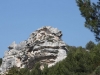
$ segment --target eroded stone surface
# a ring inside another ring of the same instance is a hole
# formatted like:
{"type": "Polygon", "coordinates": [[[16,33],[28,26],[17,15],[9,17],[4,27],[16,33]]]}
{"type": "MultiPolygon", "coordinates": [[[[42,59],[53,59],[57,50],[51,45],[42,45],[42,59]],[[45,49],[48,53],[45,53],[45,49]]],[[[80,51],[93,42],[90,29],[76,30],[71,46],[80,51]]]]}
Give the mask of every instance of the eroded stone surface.
{"type": "Polygon", "coordinates": [[[2,64],[0,68],[1,74],[5,72],[11,68],[11,67],[15,66],[20,68],[24,68],[26,67],[30,69],[33,67],[36,62],[40,62],[41,63],[41,67],[42,69],[44,64],[48,64],[48,67],[50,67],[54,65],[58,62],[64,59],[65,57],[66,59],[67,54],[65,53],[69,50],[66,47],[66,45],[61,39],[62,34],[61,31],[60,32],[57,28],[53,28],[50,26],[46,26],[44,27],[43,27],[39,29],[32,33],[28,39],[18,44],[17,45],[14,41],[8,48],[9,50],[5,52],[5,54],[3,58],[2,64]]]}

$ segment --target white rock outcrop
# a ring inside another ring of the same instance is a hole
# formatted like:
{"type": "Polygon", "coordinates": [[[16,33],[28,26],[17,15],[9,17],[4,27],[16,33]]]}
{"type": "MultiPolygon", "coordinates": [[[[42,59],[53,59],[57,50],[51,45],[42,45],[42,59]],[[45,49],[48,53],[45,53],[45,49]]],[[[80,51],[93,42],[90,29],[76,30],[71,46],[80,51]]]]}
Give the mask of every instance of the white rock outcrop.
{"type": "Polygon", "coordinates": [[[37,30],[31,34],[29,38],[25,41],[21,42],[22,43],[16,44],[14,41],[8,48],[9,50],[5,52],[5,54],[3,58],[1,59],[3,59],[2,64],[0,68],[0,74],[4,73],[12,67],[15,66],[20,68],[24,68],[26,67],[30,69],[34,67],[34,65],[36,62],[40,62],[41,64],[42,69],[43,67],[44,63],[45,64],[49,65],[47,66],[50,67],[54,65],[58,62],[64,59],[65,57],[66,59],[68,48],[67,50],[66,45],[61,39],[62,34],[61,31],[60,32],[57,28],[53,28],[50,26],[47,26],[43,27],[37,30]]]}

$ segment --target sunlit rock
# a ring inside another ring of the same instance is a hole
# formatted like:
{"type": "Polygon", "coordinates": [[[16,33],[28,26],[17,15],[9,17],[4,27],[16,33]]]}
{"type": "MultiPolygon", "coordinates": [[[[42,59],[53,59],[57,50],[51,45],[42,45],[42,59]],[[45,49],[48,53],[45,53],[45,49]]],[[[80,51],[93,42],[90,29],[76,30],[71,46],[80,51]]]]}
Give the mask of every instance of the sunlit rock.
{"type": "Polygon", "coordinates": [[[26,40],[18,44],[17,45],[14,41],[8,48],[9,50],[5,52],[5,54],[3,58],[1,59],[3,59],[2,64],[0,68],[0,73],[2,74],[4,73],[12,67],[15,66],[20,68],[24,68],[26,67],[30,69],[32,69],[33,68],[35,63],[38,62],[40,62],[41,66],[40,67],[42,70],[44,66],[44,64],[47,64],[49,68],[50,67],[54,65],[58,62],[66,58],[68,49],[66,48],[66,44],[62,41],[61,37],[62,35],[61,30],[60,32],[57,28],[53,28],[50,26],[46,26],[44,27],[43,27],[39,29],[32,33],[31,33],[30,37],[26,40]]]}

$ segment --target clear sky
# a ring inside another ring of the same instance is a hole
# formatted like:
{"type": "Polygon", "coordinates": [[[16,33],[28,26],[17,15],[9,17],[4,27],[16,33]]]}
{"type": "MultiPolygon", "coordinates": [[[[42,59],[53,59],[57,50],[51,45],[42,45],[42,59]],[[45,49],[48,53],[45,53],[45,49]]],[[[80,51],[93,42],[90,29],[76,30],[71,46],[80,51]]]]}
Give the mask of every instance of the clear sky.
{"type": "MultiPolygon", "coordinates": [[[[84,19],[80,14],[80,12],[76,4],[75,0],[0,0],[0,57],[3,57],[6,50],[8,50],[7,47],[14,41],[16,41],[16,43],[19,43],[24,40],[28,40],[27,39],[31,33],[32,32],[39,28],[43,26],[51,26],[57,28],[62,31],[63,35],[62,39],[66,42],[66,44],[73,46],[81,46],[85,47],[86,43],[91,40],[96,43],[94,36],[94,34],[90,32],[87,28],[84,27],[84,19]]],[[[96,2],[98,0],[91,0],[96,2]]]]}

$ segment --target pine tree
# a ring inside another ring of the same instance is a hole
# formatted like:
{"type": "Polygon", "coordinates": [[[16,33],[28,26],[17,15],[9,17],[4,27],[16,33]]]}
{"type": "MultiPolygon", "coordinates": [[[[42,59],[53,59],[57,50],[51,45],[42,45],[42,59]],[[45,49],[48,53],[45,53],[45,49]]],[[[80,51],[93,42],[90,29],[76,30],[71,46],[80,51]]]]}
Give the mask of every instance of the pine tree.
{"type": "Polygon", "coordinates": [[[86,49],[91,50],[95,47],[95,46],[94,42],[90,41],[86,44],[86,49]]]}
{"type": "Polygon", "coordinates": [[[90,30],[95,34],[95,37],[97,41],[100,41],[100,0],[96,3],[91,3],[91,1],[89,0],[76,0],[78,6],[82,16],[84,17],[86,21],[85,22],[85,27],[86,27],[90,30]]]}
{"type": "Polygon", "coordinates": [[[2,63],[2,58],[0,58],[0,66],[2,63]]]}

